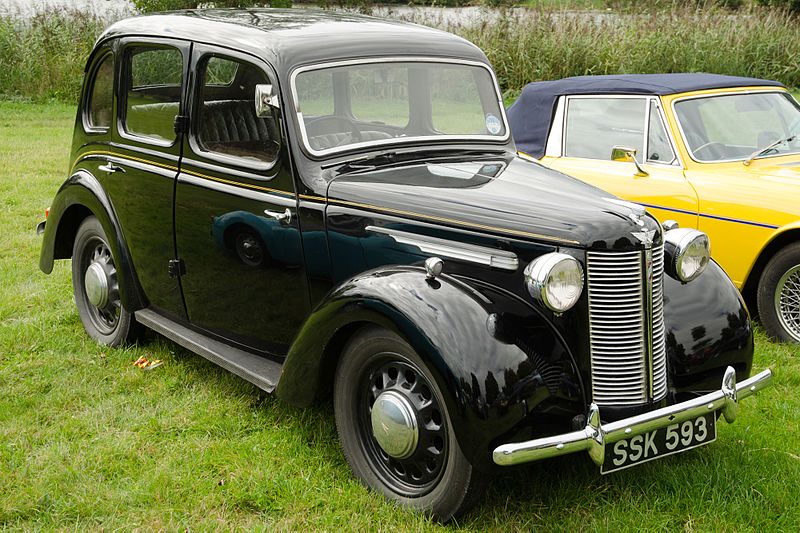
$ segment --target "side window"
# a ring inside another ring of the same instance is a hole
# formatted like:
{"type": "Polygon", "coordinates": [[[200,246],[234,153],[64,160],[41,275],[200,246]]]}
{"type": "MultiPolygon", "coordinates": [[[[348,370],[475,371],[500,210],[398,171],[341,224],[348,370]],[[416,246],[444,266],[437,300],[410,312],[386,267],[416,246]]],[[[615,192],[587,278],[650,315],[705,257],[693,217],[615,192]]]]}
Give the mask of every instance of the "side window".
{"type": "Polygon", "coordinates": [[[661,117],[658,107],[655,102],[651,100],[650,107],[648,137],[648,146],[647,161],[671,164],[675,161],[676,157],[669,140],[668,134],[661,117]]]}
{"type": "Polygon", "coordinates": [[[259,118],[255,110],[255,86],[259,84],[270,84],[269,79],[262,69],[243,61],[221,56],[210,56],[201,63],[199,76],[200,88],[195,123],[195,132],[197,144],[201,150],[211,155],[240,158],[250,163],[261,164],[274,162],[278,156],[279,136],[277,124],[273,117],[259,118]]]}
{"type": "Polygon", "coordinates": [[[125,118],[125,132],[159,141],[171,142],[175,140],[174,117],[179,114],[183,68],[182,54],[179,50],[171,48],[153,48],[137,47],[129,50],[127,57],[127,76],[125,118]]]}
{"type": "Polygon", "coordinates": [[[613,146],[621,146],[635,148],[637,152],[636,158],[641,162],[643,157],[646,102],[645,98],[622,98],[598,97],[596,98],[573,98],[568,101],[564,151],[566,157],[573,157],[609,160],[613,146]]]}
{"type": "Polygon", "coordinates": [[[101,60],[99,65],[93,72],[93,78],[91,82],[91,87],[87,104],[86,123],[90,128],[98,130],[106,130],[111,126],[113,93],[113,85],[114,63],[113,54],[109,53],[101,60]]]}

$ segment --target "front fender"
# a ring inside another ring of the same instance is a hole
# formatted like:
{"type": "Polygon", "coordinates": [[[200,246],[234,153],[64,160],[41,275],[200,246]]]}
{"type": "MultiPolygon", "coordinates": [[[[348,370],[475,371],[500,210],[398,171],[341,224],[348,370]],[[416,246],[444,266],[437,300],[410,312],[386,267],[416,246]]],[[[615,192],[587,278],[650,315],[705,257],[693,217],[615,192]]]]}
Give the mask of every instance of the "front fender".
{"type": "Polygon", "coordinates": [[[364,273],[340,285],[310,316],[289,351],[276,393],[282,399],[300,405],[309,404],[333,373],[338,353],[326,354],[326,349],[338,333],[354,325],[377,324],[393,330],[405,338],[427,363],[443,392],[461,448],[475,466],[490,468],[492,443],[500,437],[515,433],[529,414],[541,412],[573,416],[586,408],[583,390],[573,357],[550,325],[527,306],[498,291],[477,289],[461,280],[444,275],[432,281],[427,280],[423,270],[416,267],[388,267],[364,273]]]}
{"type": "Polygon", "coordinates": [[[738,382],[750,376],[754,348],[752,327],[749,315],[741,295],[730,279],[713,260],[702,275],[688,283],[682,283],[665,275],[664,300],[665,324],[667,329],[666,344],[671,379],[674,390],[679,395],[716,390],[727,365],[733,366],[736,371],[738,382]]]}
{"type": "Polygon", "coordinates": [[[143,307],[144,298],[138,288],[137,278],[123,234],[113,207],[101,184],[92,174],[84,170],[79,170],[64,182],[57,192],[50,209],[45,228],[39,262],[40,269],[47,274],[52,272],[55,259],[71,258],[75,232],[85,216],[93,215],[97,217],[109,239],[109,244],[115,257],[120,263],[117,268],[126,275],[119,276],[120,298],[126,309],[133,311],[143,307]]]}

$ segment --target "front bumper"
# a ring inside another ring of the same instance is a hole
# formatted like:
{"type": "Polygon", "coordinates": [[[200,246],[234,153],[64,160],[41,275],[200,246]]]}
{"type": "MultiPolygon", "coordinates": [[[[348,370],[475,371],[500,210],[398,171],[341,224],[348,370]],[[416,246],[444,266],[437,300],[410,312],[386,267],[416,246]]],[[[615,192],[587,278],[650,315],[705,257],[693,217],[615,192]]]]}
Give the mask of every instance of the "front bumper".
{"type": "Polygon", "coordinates": [[[725,372],[720,390],[715,391],[693,399],[628,418],[601,425],[599,407],[592,402],[589,411],[586,428],[579,431],[517,443],[511,443],[498,446],[493,453],[493,461],[499,465],[506,466],[544,459],[585,450],[597,465],[603,465],[606,445],[673,424],[696,418],[705,413],[720,410],[728,423],[732,423],[736,417],[739,400],[752,395],[771,384],[773,373],[768,369],[737,384],[734,369],[729,366],[725,372]]]}

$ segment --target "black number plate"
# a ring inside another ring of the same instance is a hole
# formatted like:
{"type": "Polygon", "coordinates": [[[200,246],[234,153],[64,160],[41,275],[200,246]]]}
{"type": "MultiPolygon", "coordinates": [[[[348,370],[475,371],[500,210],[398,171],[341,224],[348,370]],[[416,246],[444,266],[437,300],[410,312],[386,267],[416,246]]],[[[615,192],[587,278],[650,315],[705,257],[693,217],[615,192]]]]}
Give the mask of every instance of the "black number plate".
{"type": "Polygon", "coordinates": [[[601,467],[601,473],[605,474],[626,468],[713,442],[716,438],[716,416],[714,412],[710,412],[695,419],[678,423],[606,445],[604,463],[601,467]]]}

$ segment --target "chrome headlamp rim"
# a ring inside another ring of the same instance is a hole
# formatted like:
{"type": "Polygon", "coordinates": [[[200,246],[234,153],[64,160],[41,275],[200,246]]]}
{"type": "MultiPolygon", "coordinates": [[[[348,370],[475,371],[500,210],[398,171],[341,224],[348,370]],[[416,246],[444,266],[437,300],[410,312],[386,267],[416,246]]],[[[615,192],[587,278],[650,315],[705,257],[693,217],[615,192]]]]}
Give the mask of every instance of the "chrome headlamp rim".
{"type": "Polygon", "coordinates": [[[530,295],[553,312],[560,314],[572,308],[580,298],[585,284],[584,270],[579,261],[570,255],[559,252],[551,252],[535,259],[526,266],[524,273],[526,287],[530,295]],[[565,261],[574,266],[580,274],[580,285],[575,296],[567,305],[560,307],[548,297],[548,284],[551,280],[551,275],[555,267],[565,261]]]}
{"type": "Polygon", "coordinates": [[[689,228],[674,228],[664,233],[665,252],[668,266],[667,272],[676,279],[684,283],[687,283],[699,277],[705,270],[711,259],[711,251],[710,240],[707,234],[701,231],[689,228]],[[685,255],[688,249],[700,239],[703,241],[703,246],[705,250],[705,256],[700,265],[696,270],[687,276],[684,276],[682,272],[682,266],[685,255]]]}

